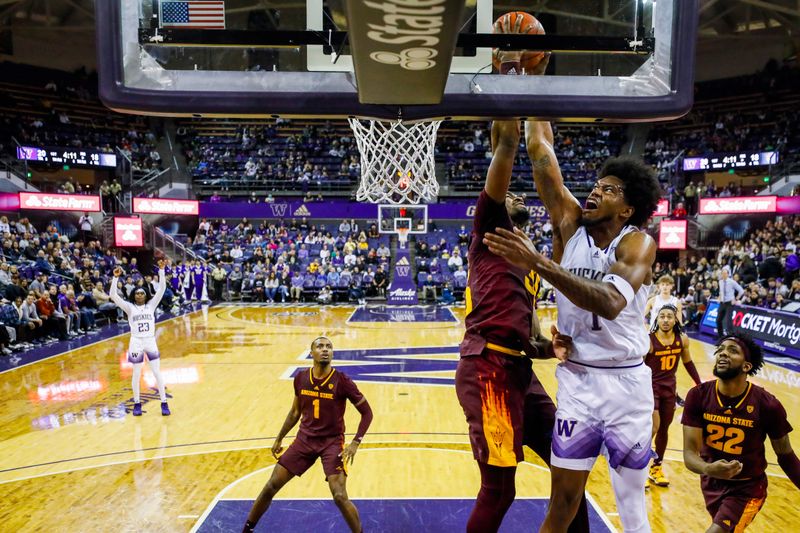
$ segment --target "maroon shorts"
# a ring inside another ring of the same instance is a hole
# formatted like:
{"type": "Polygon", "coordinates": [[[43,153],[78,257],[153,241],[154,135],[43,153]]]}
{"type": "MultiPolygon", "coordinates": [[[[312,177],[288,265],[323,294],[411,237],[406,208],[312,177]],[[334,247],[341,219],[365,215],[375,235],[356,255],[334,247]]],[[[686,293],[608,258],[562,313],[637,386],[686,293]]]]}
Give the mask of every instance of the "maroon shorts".
{"type": "Polygon", "coordinates": [[[712,521],[726,531],[742,531],[751,523],[763,505],[767,494],[767,479],[765,475],[758,478],[740,481],[722,480],[703,476],[700,481],[707,509],[712,517],[712,521]]]}
{"type": "Polygon", "coordinates": [[[308,470],[315,462],[317,458],[321,458],[324,472],[326,477],[343,473],[347,474],[346,468],[340,456],[344,448],[344,435],[329,437],[311,437],[300,434],[279,458],[278,463],[295,476],[300,476],[308,470]]]}
{"type": "Polygon", "coordinates": [[[654,381],[652,384],[654,400],[654,410],[658,411],[660,407],[671,406],[674,408],[677,400],[676,391],[676,383],[671,381],[667,382],[654,381]]]}
{"type": "Polygon", "coordinates": [[[505,467],[515,466],[524,459],[523,444],[529,444],[538,454],[540,448],[547,451],[544,456],[546,461],[554,420],[555,406],[533,373],[530,359],[519,356],[510,356],[487,349],[480,355],[465,356],[460,359],[456,374],[456,392],[468,423],[470,440],[474,457],[477,461],[491,465],[505,467]]]}

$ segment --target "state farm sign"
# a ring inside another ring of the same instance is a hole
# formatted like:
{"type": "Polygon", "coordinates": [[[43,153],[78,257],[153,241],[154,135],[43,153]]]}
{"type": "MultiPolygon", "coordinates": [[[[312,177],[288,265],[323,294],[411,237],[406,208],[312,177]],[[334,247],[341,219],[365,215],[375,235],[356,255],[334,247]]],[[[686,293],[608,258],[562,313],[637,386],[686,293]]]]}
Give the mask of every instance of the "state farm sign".
{"type": "Polygon", "coordinates": [[[33,193],[19,192],[21,210],[49,210],[72,211],[97,212],[101,211],[101,201],[99,196],[33,193]]]}
{"type": "Polygon", "coordinates": [[[699,213],[711,215],[720,214],[741,214],[764,213],[775,213],[777,209],[777,196],[759,196],[757,197],[740,197],[718,198],[704,198],[700,200],[699,213]]]}
{"type": "Polygon", "coordinates": [[[191,200],[181,200],[153,198],[133,198],[133,213],[153,214],[190,215],[198,216],[199,212],[199,202],[191,200]]]}
{"type": "Polygon", "coordinates": [[[687,220],[664,220],[660,223],[659,244],[659,249],[685,249],[687,241],[687,220]]]}
{"type": "Polygon", "coordinates": [[[664,217],[669,215],[669,200],[663,199],[658,202],[656,211],[653,214],[654,217],[664,217]]]}
{"type": "Polygon", "coordinates": [[[139,247],[143,246],[143,231],[141,218],[136,217],[114,217],[114,226],[115,246],[120,247],[139,247]]]}

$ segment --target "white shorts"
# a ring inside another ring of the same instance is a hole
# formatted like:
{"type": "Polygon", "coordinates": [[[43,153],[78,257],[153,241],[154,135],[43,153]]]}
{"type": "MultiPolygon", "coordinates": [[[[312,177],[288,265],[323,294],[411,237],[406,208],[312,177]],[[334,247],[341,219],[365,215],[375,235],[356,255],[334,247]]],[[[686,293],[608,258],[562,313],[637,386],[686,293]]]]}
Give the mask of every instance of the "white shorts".
{"type": "Polygon", "coordinates": [[[128,354],[128,361],[131,363],[142,363],[146,354],[148,361],[151,361],[160,357],[158,346],[157,346],[155,337],[140,338],[132,337],[130,339],[128,354]]]}
{"type": "Polygon", "coordinates": [[[604,453],[612,469],[621,466],[634,469],[646,469],[653,454],[650,446],[652,426],[652,414],[654,403],[650,368],[642,363],[634,368],[616,369],[596,369],[569,362],[557,366],[556,373],[558,384],[556,422],[553,431],[551,464],[564,469],[590,471],[599,455],[604,453]]]}

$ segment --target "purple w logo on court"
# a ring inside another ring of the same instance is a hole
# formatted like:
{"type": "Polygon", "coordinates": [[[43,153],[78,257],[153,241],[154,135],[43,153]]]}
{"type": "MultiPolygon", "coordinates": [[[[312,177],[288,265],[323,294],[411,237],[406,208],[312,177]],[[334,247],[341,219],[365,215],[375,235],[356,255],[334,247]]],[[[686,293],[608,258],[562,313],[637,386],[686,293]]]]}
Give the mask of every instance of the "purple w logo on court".
{"type": "Polygon", "coordinates": [[[572,420],[572,421],[567,420],[557,419],[557,430],[559,436],[571,437],[573,432],[576,421],[572,420]]]}

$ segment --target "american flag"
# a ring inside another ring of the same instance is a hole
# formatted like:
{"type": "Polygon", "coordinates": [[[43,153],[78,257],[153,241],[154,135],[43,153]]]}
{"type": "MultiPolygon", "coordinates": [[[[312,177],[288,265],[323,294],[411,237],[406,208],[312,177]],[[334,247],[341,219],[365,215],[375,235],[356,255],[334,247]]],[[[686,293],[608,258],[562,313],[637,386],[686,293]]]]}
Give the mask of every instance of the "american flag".
{"type": "Polygon", "coordinates": [[[160,4],[161,16],[161,27],[168,28],[225,29],[225,5],[223,0],[199,0],[177,1],[166,1],[162,0],[160,4]]]}

